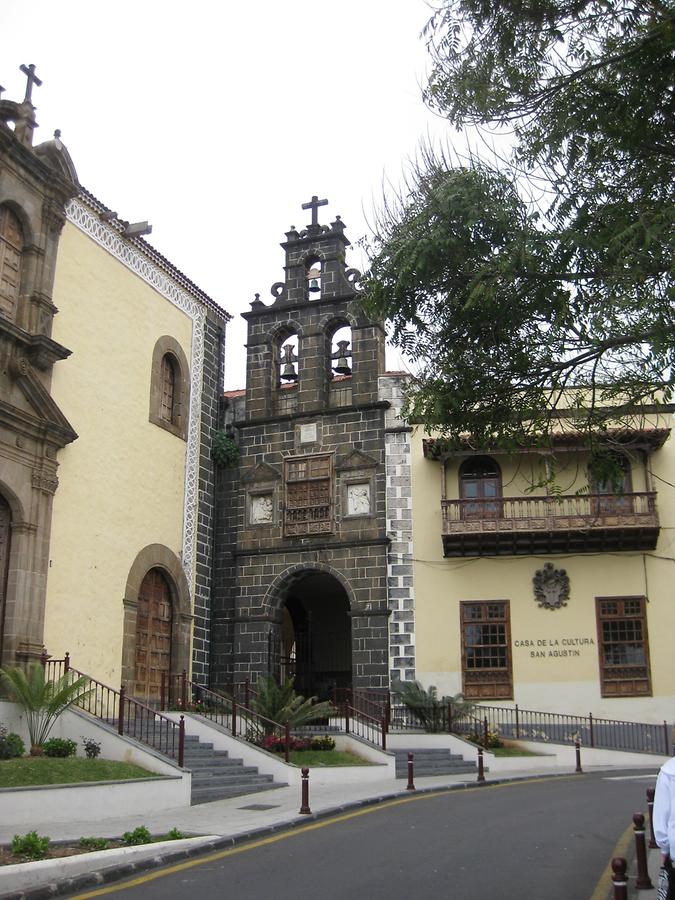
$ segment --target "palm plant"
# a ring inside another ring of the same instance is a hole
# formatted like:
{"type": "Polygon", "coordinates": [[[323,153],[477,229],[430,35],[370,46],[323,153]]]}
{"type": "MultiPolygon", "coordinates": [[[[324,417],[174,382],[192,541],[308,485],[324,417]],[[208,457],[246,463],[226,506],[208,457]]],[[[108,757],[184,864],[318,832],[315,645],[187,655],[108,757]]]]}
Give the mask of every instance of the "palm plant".
{"type": "Polygon", "coordinates": [[[46,680],[44,666],[39,662],[34,662],[29,665],[27,673],[19,667],[4,670],[0,668],[0,676],[2,683],[8,690],[11,698],[19,703],[25,713],[31,746],[31,755],[40,755],[42,747],[58,717],[67,709],[86,697],[92,690],[89,686],[89,679],[85,676],[76,677],[71,673],[66,673],[55,680],[46,680]]]}
{"type": "Polygon", "coordinates": [[[397,681],[392,687],[392,693],[396,694],[407,708],[411,710],[427,732],[436,733],[446,730],[448,722],[448,705],[452,706],[453,716],[460,717],[471,714],[473,705],[470,701],[466,701],[461,693],[451,696],[438,697],[436,687],[432,685],[426,690],[419,681],[397,681]]]}
{"type": "Polygon", "coordinates": [[[257,697],[252,702],[253,709],[261,716],[272,721],[264,723],[265,734],[274,733],[274,722],[283,725],[287,724],[292,728],[297,728],[334,714],[334,708],[329,701],[316,702],[316,697],[307,698],[295,692],[293,678],[279,684],[273,675],[269,675],[257,684],[257,697]]]}

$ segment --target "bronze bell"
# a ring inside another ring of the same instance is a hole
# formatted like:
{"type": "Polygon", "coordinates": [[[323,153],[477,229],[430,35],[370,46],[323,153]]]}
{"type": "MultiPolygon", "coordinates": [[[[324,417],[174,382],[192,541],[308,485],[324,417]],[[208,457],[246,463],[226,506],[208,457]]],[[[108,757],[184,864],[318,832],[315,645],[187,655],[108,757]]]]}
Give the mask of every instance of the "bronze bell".
{"type": "Polygon", "coordinates": [[[334,368],[334,373],[345,376],[353,374],[348,362],[348,354],[347,350],[349,343],[348,341],[340,341],[337,343],[338,349],[333,358],[337,358],[337,364],[334,368]]]}
{"type": "Polygon", "coordinates": [[[309,282],[308,289],[309,293],[320,293],[321,291],[320,278],[321,274],[320,270],[316,268],[311,268],[307,274],[307,278],[309,282]]]}
{"type": "Polygon", "coordinates": [[[282,348],[283,360],[283,366],[280,374],[280,378],[287,381],[297,381],[298,377],[293,363],[296,358],[291,344],[287,344],[282,348]]]}

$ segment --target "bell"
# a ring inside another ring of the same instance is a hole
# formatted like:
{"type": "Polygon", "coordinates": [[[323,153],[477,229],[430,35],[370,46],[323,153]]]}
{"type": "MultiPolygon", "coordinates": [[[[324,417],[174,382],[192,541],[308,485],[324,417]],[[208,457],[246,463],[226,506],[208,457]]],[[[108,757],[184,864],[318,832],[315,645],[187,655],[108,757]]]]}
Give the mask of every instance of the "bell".
{"type": "Polygon", "coordinates": [[[308,289],[309,293],[321,293],[320,276],[320,270],[316,268],[311,268],[307,274],[307,278],[309,282],[308,289]]]}
{"type": "Polygon", "coordinates": [[[337,374],[346,376],[352,374],[352,370],[348,364],[347,358],[343,357],[338,357],[337,364],[334,368],[334,370],[337,374]]]}
{"type": "Polygon", "coordinates": [[[297,374],[294,365],[291,363],[286,363],[283,367],[280,376],[281,379],[289,381],[297,381],[297,374]]]}

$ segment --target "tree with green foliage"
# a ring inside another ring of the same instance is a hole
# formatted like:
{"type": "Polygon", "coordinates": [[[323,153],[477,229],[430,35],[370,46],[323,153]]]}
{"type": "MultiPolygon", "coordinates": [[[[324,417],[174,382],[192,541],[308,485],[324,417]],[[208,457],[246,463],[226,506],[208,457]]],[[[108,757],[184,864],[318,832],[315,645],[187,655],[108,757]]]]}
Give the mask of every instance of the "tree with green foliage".
{"type": "Polygon", "coordinates": [[[392,692],[414,715],[426,732],[433,733],[445,732],[448,728],[448,715],[450,707],[453,718],[461,718],[471,714],[474,704],[464,699],[461,693],[450,696],[438,697],[437,688],[431,684],[427,690],[418,680],[408,681],[399,681],[392,683],[392,692]]]}
{"type": "Polygon", "coordinates": [[[295,692],[293,679],[288,679],[280,684],[273,675],[269,675],[256,684],[257,694],[251,705],[254,711],[271,722],[263,723],[266,733],[273,733],[275,724],[288,725],[292,728],[297,728],[327,717],[335,713],[332,703],[326,701],[318,702],[316,697],[307,698],[295,692]]]}
{"type": "Polygon", "coordinates": [[[371,266],[363,282],[368,314],[388,319],[392,340],[408,354],[416,370],[406,412],[411,416],[441,430],[452,440],[471,434],[477,446],[541,441],[563,421],[589,435],[617,420],[631,425],[636,408],[672,398],[675,355],[673,244],[675,212],[675,4],[666,0],[442,0],[424,31],[432,61],[424,99],[456,128],[471,126],[508,138],[510,150],[500,156],[496,150],[452,166],[444,153],[423,152],[399,197],[384,203],[370,244],[371,266]]]}
{"type": "Polygon", "coordinates": [[[7,688],[10,698],[19,703],[25,713],[31,746],[31,755],[41,755],[42,748],[55,722],[64,711],[88,696],[90,692],[89,679],[85,676],[76,677],[71,673],[67,673],[54,680],[47,680],[44,666],[39,662],[34,662],[29,665],[27,673],[20,667],[0,670],[0,678],[3,686],[7,688]]]}

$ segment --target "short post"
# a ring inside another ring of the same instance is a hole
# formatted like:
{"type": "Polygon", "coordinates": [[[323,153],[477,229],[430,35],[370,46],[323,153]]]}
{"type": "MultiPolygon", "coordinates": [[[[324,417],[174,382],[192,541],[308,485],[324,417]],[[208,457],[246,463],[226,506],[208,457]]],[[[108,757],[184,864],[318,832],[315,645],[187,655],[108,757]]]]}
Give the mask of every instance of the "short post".
{"type": "Polygon", "coordinates": [[[118,719],[118,734],[122,735],[124,732],[124,711],[125,691],[125,687],[123,684],[120,689],[119,696],[118,719]]]}
{"type": "Polygon", "coordinates": [[[637,872],[636,886],[637,890],[652,889],[653,885],[648,873],[646,847],[644,821],[644,815],[641,813],[634,813],[633,818],[636,850],[637,872]]]}
{"type": "Polygon", "coordinates": [[[178,759],[178,763],[179,767],[184,767],[185,732],[185,725],[184,716],[181,714],[179,722],[179,736],[178,759]]]}
{"type": "Polygon", "coordinates": [[[416,790],[414,783],[414,755],[411,751],[407,755],[407,766],[408,782],[406,788],[406,790],[412,791],[416,790]]]}
{"type": "Polygon", "coordinates": [[[187,707],[187,674],[185,669],[183,669],[181,675],[181,707],[184,711],[187,707]]]}
{"type": "Polygon", "coordinates": [[[575,752],[576,764],[575,773],[582,774],[583,772],[581,765],[580,742],[577,738],[575,741],[575,752]]]}
{"type": "Polygon", "coordinates": [[[70,656],[68,651],[66,651],[64,659],[64,673],[68,673],[70,670],[70,656]]]}
{"type": "Polygon", "coordinates": [[[484,771],[483,748],[479,747],[478,750],[478,770],[477,783],[484,783],[486,779],[485,778],[484,771]]]}
{"type": "Polygon", "coordinates": [[[309,770],[307,767],[303,767],[301,771],[302,782],[301,783],[301,807],[298,814],[307,815],[312,814],[309,805],[309,770]]]}
{"type": "Polygon", "coordinates": [[[612,880],[614,892],[613,895],[613,900],[627,900],[627,879],[626,874],[627,864],[625,859],[621,857],[617,857],[612,860],[611,866],[613,873],[612,880]]]}
{"type": "Polygon", "coordinates": [[[650,834],[649,849],[657,849],[658,846],[655,840],[653,825],[653,810],[655,790],[652,786],[646,790],[647,799],[650,824],[650,834]]]}

